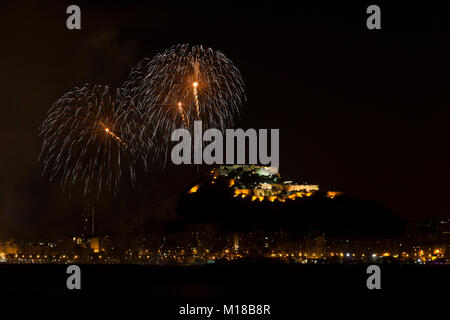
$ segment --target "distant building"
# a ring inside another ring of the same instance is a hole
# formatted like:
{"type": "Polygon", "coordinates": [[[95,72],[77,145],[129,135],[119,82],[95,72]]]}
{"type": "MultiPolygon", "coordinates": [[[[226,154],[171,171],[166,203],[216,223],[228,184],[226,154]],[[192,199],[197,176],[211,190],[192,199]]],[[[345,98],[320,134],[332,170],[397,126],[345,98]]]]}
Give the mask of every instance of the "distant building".
{"type": "Polygon", "coordinates": [[[82,240],[87,244],[89,239],[94,236],[95,230],[94,226],[95,220],[95,213],[93,204],[89,204],[84,207],[84,208],[81,215],[81,226],[82,230],[81,235],[82,240]]]}
{"type": "Polygon", "coordinates": [[[7,240],[9,241],[0,242],[0,260],[5,260],[8,255],[17,255],[19,250],[18,245],[13,241],[15,240],[7,240]]]}
{"type": "Polygon", "coordinates": [[[239,250],[239,235],[237,232],[235,235],[234,233],[233,244],[234,250],[237,251],[239,250]]]}
{"type": "Polygon", "coordinates": [[[95,253],[101,252],[100,251],[100,239],[97,237],[92,237],[90,240],[90,249],[95,253]]]}
{"type": "Polygon", "coordinates": [[[318,232],[315,232],[311,231],[305,236],[304,245],[304,249],[303,254],[309,259],[322,259],[325,253],[325,237],[322,233],[318,232]]]}

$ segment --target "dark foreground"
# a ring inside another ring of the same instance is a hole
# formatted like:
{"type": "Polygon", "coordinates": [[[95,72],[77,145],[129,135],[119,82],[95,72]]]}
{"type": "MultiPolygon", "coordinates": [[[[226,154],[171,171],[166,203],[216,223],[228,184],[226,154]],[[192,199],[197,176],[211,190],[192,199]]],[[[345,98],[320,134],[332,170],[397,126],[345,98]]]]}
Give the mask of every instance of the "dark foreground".
{"type": "MultiPolygon", "coordinates": [[[[215,306],[219,309],[224,304],[255,304],[270,305],[271,315],[249,317],[256,319],[276,319],[303,314],[307,311],[353,314],[355,306],[376,310],[381,310],[388,306],[393,307],[399,311],[403,301],[423,303],[430,298],[436,299],[445,298],[450,287],[450,266],[396,265],[381,265],[381,290],[368,290],[366,284],[366,265],[287,265],[250,264],[248,265],[223,265],[162,267],[125,265],[81,265],[82,283],[82,290],[68,290],[66,286],[66,265],[0,265],[0,301],[24,299],[44,301],[60,301],[75,306],[79,312],[90,304],[96,305],[99,313],[115,313],[115,310],[124,309],[130,312],[146,309],[153,315],[158,314],[158,319],[206,319],[206,316],[183,316],[178,314],[182,306],[215,306]]],[[[236,316],[225,315],[218,311],[210,319],[235,319],[236,316]]]]}

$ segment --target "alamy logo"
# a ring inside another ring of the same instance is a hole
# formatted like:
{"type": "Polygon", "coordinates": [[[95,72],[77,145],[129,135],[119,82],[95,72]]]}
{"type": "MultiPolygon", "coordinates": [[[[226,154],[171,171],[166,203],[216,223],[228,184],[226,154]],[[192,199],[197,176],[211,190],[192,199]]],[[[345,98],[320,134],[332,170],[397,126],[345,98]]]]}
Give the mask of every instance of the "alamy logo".
{"type": "Polygon", "coordinates": [[[375,265],[369,265],[366,271],[368,275],[369,273],[370,275],[366,282],[367,288],[370,290],[377,289],[381,289],[381,271],[379,266],[375,265]]]}
{"type": "Polygon", "coordinates": [[[222,131],[213,128],[202,131],[202,121],[194,121],[194,135],[192,138],[189,130],[182,128],[174,130],[171,136],[171,141],[180,142],[174,146],[171,153],[171,160],[175,165],[184,164],[246,164],[247,153],[245,149],[248,149],[248,164],[258,164],[267,165],[279,167],[279,129],[270,129],[270,156],[268,153],[269,144],[268,137],[268,129],[262,129],[257,130],[253,129],[225,129],[225,138],[222,131]],[[226,147],[225,150],[226,156],[224,160],[224,139],[226,147]],[[208,143],[203,149],[204,142],[208,143]],[[192,148],[193,150],[193,162],[192,159],[192,148]]]}
{"type": "Polygon", "coordinates": [[[371,5],[367,8],[366,13],[368,14],[372,14],[367,18],[366,25],[369,30],[377,30],[381,29],[381,11],[379,6],[375,5],[371,5]]]}
{"type": "Polygon", "coordinates": [[[73,29],[80,30],[81,28],[81,10],[79,6],[75,5],[71,5],[67,7],[66,12],[66,13],[71,15],[66,19],[66,25],[69,30],[75,30],[73,29]]]}
{"type": "Polygon", "coordinates": [[[69,290],[71,290],[75,289],[80,290],[81,288],[81,270],[79,266],[75,265],[69,265],[67,268],[66,273],[71,275],[67,278],[66,285],[69,290]]]}

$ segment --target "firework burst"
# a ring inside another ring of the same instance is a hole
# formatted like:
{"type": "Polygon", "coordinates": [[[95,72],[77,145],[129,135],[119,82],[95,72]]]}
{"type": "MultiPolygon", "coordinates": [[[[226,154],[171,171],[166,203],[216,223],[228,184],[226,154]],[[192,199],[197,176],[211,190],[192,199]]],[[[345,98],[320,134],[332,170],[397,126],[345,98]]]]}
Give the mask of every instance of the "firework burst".
{"type": "Polygon", "coordinates": [[[240,72],[221,52],[205,49],[201,46],[177,45],[159,54],[153,59],[144,59],[137,67],[132,70],[128,79],[121,88],[112,93],[107,86],[94,86],[86,85],[65,94],[54,103],[40,129],[40,135],[43,140],[41,152],[39,158],[43,165],[43,173],[49,175],[51,180],[59,180],[64,190],[81,189],[85,195],[98,195],[105,188],[116,193],[123,178],[128,177],[134,184],[136,164],[141,160],[146,169],[148,164],[166,163],[173,129],[184,128],[193,131],[194,120],[202,120],[203,129],[214,128],[222,130],[232,125],[245,99],[243,82],[240,72]]]}
{"type": "Polygon", "coordinates": [[[40,135],[43,140],[41,152],[39,159],[43,162],[44,174],[48,174],[51,180],[59,179],[64,190],[81,187],[84,195],[91,194],[98,196],[103,189],[117,192],[122,178],[129,177],[131,182],[135,182],[135,166],[140,157],[145,160],[152,139],[144,135],[146,131],[133,107],[132,102],[120,99],[120,89],[111,94],[108,86],[94,86],[86,85],[65,94],[54,103],[40,129],[40,135]]]}
{"type": "Polygon", "coordinates": [[[126,96],[130,97],[149,125],[154,128],[156,136],[162,137],[164,145],[167,145],[171,133],[174,129],[182,127],[192,131],[194,120],[201,120],[205,129],[214,128],[222,130],[233,125],[235,119],[239,114],[239,110],[245,99],[243,80],[239,71],[227,57],[220,52],[198,46],[184,45],[176,45],[158,55],[153,59],[145,59],[132,70],[128,79],[123,86],[123,91],[126,96]]]}

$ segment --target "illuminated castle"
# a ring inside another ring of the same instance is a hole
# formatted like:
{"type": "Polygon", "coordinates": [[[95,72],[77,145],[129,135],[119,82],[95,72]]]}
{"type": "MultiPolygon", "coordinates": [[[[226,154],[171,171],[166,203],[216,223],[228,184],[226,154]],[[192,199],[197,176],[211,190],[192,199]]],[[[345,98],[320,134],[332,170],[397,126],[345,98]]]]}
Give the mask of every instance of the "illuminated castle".
{"type": "MultiPolygon", "coordinates": [[[[232,165],[228,166],[220,166],[211,171],[212,183],[218,180],[225,180],[230,188],[233,188],[234,196],[236,197],[247,198],[253,201],[257,200],[275,202],[275,201],[284,202],[288,199],[293,200],[300,198],[309,197],[315,194],[319,191],[319,186],[305,183],[301,184],[290,181],[282,181],[277,168],[273,167],[250,165],[232,165]]],[[[331,191],[326,191],[326,197],[333,198],[342,194],[341,192],[331,191]]],[[[189,193],[195,193],[202,184],[198,184],[189,190],[189,193]]]]}

